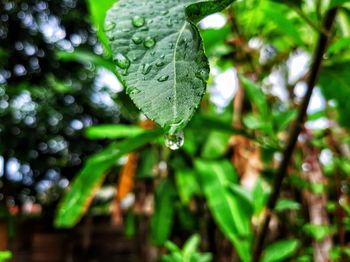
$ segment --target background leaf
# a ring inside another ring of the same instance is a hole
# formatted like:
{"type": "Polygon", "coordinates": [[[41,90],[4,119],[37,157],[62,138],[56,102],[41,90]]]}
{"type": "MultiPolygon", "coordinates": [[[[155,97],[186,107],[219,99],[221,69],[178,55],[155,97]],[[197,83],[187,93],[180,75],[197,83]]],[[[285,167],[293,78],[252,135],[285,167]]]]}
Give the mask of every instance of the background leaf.
{"type": "Polygon", "coordinates": [[[298,247],[299,245],[299,241],[297,240],[283,240],[272,244],[266,248],[264,254],[262,258],[262,262],[277,262],[282,261],[292,256],[298,247]]]}
{"type": "Polygon", "coordinates": [[[104,27],[104,23],[107,10],[118,0],[102,0],[104,1],[96,0],[88,0],[88,4],[91,16],[92,23],[94,24],[97,30],[97,35],[99,38],[105,50],[108,55],[111,55],[111,49],[108,43],[108,40],[106,35],[103,29],[104,27]]]}
{"type": "Polygon", "coordinates": [[[172,227],[174,214],[174,209],[175,205],[173,204],[176,193],[174,186],[170,179],[166,179],[158,186],[155,195],[155,212],[152,217],[151,222],[151,235],[153,243],[157,245],[162,245],[166,242],[170,235],[172,227]]]}
{"type": "Polygon", "coordinates": [[[141,128],[136,126],[124,125],[121,124],[117,125],[102,125],[90,127],[85,130],[85,134],[87,138],[94,139],[116,139],[120,138],[133,137],[145,131],[141,128]]]}
{"type": "Polygon", "coordinates": [[[346,127],[350,127],[350,105],[349,101],[350,97],[350,78],[348,77],[349,67],[349,62],[344,62],[331,65],[323,68],[320,77],[319,84],[322,92],[326,99],[336,101],[336,107],[339,112],[339,120],[340,124],[346,127]]]}
{"type": "Polygon", "coordinates": [[[113,143],[104,150],[89,158],[86,163],[73,182],[69,191],[62,200],[55,219],[55,223],[56,227],[65,228],[72,227],[78,222],[89,206],[92,199],[98,188],[99,188],[103,181],[107,171],[115,164],[118,159],[128,153],[133,151],[160,136],[162,132],[159,130],[155,130],[153,131],[145,132],[137,136],[118,143],[113,143]]]}
{"type": "Polygon", "coordinates": [[[239,195],[234,195],[228,191],[228,184],[237,183],[237,175],[229,161],[210,161],[198,160],[194,163],[199,176],[204,194],[208,202],[209,208],[216,222],[221,230],[233,243],[242,261],[250,261],[251,230],[250,225],[250,217],[247,217],[247,213],[242,212],[242,200],[239,195]]]}

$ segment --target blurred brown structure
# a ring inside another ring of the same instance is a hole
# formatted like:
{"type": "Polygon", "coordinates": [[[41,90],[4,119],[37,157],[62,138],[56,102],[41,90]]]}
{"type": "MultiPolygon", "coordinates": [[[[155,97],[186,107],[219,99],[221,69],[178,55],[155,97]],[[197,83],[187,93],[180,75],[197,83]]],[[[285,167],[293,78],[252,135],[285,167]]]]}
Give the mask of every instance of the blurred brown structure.
{"type": "Polygon", "coordinates": [[[78,262],[121,261],[125,262],[144,261],[147,257],[141,257],[144,244],[146,240],[142,237],[127,238],[124,234],[122,227],[111,224],[110,217],[87,217],[78,225],[74,229],[68,230],[55,230],[50,226],[46,226],[44,221],[34,220],[23,222],[18,228],[15,238],[9,241],[9,248],[13,253],[13,262],[78,262]]]}

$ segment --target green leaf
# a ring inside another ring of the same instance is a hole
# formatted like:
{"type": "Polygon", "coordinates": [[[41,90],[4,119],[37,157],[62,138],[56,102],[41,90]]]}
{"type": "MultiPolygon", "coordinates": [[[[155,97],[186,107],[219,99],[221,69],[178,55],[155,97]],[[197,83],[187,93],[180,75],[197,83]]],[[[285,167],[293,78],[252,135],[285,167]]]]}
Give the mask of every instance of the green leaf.
{"type": "Polygon", "coordinates": [[[140,156],[137,171],[137,178],[140,179],[153,178],[154,174],[154,168],[157,163],[158,159],[158,152],[156,148],[152,147],[151,148],[147,148],[140,153],[140,156]]]}
{"type": "Polygon", "coordinates": [[[90,127],[86,129],[85,133],[86,137],[90,138],[91,139],[114,139],[132,137],[138,135],[145,131],[141,128],[136,126],[117,124],[119,125],[102,125],[90,127]]]}
{"type": "Polygon", "coordinates": [[[106,15],[107,10],[111,8],[111,6],[117,1],[115,0],[102,0],[104,1],[96,0],[88,0],[88,6],[90,11],[92,23],[94,24],[97,30],[97,36],[98,36],[108,55],[111,55],[111,49],[108,43],[108,40],[106,35],[103,29],[104,27],[104,22],[106,15]]]}
{"type": "Polygon", "coordinates": [[[344,4],[346,3],[350,3],[350,0],[331,0],[329,8],[333,8],[344,4]]]}
{"type": "Polygon", "coordinates": [[[243,213],[242,199],[232,194],[227,187],[233,183],[237,183],[237,175],[233,168],[231,163],[227,161],[210,161],[198,160],[194,163],[199,176],[204,194],[207,200],[209,208],[216,222],[221,230],[233,243],[242,261],[250,261],[251,232],[250,219],[244,211],[243,213]]]}
{"type": "Polygon", "coordinates": [[[292,256],[298,247],[299,245],[299,241],[297,240],[284,240],[277,242],[270,245],[266,248],[264,254],[262,258],[262,262],[277,262],[282,261],[292,256]]]}
{"type": "Polygon", "coordinates": [[[263,209],[265,205],[267,202],[270,192],[270,190],[266,184],[266,183],[262,178],[258,178],[258,179],[252,193],[252,198],[255,200],[253,201],[254,207],[254,212],[255,214],[259,214],[263,209]]]}
{"type": "Polygon", "coordinates": [[[9,251],[0,251],[0,262],[4,262],[11,259],[12,257],[12,253],[9,251]]]}
{"type": "Polygon", "coordinates": [[[78,62],[82,64],[86,64],[91,63],[97,66],[105,68],[112,72],[115,72],[115,67],[113,62],[107,59],[97,55],[91,52],[77,49],[73,52],[60,51],[56,53],[57,58],[60,60],[68,62],[75,61],[73,62],[78,62]]]}
{"type": "Polygon", "coordinates": [[[194,234],[196,235],[191,236],[186,242],[183,247],[183,252],[186,256],[187,255],[194,252],[198,249],[200,242],[200,238],[199,234],[194,234]]]}
{"type": "Polygon", "coordinates": [[[189,203],[193,195],[199,193],[200,189],[197,181],[195,172],[193,170],[187,169],[189,170],[183,169],[181,169],[177,171],[176,172],[175,178],[177,187],[181,201],[185,205],[189,203]]]}
{"type": "Polygon", "coordinates": [[[136,217],[132,212],[128,212],[125,223],[124,232],[127,237],[132,237],[136,235],[137,230],[137,226],[136,217]]]}
{"type": "Polygon", "coordinates": [[[253,200],[251,192],[250,192],[241,186],[239,185],[234,184],[230,184],[228,187],[230,192],[235,198],[240,200],[242,209],[241,210],[242,214],[243,212],[246,218],[250,218],[253,215],[254,211],[253,200]]]}
{"type": "Polygon", "coordinates": [[[276,211],[281,212],[285,210],[298,210],[300,209],[300,205],[299,203],[289,199],[279,199],[276,206],[276,211]]]}
{"type": "Polygon", "coordinates": [[[142,110],[145,115],[156,122],[170,133],[174,133],[184,128],[191,118],[199,105],[206,88],[206,83],[209,73],[209,67],[207,58],[204,53],[203,43],[197,27],[193,24],[206,15],[221,10],[234,0],[221,0],[197,3],[193,0],[166,1],[150,0],[139,0],[136,6],[133,0],[121,0],[109,10],[105,25],[105,30],[110,42],[117,70],[128,93],[138,108],[142,110]]]}
{"type": "Polygon", "coordinates": [[[220,132],[215,132],[215,131],[210,133],[208,138],[203,148],[202,152],[202,156],[203,158],[212,159],[218,158],[224,155],[226,152],[229,146],[229,140],[231,136],[231,134],[224,133],[220,132]]]}
{"type": "Polygon", "coordinates": [[[292,121],[296,118],[297,114],[297,111],[295,110],[287,110],[289,111],[275,112],[274,112],[273,116],[274,120],[274,124],[278,132],[279,131],[284,131],[292,121]]]}
{"type": "Polygon", "coordinates": [[[240,79],[249,99],[256,107],[258,111],[262,116],[265,120],[270,118],[270,111],[266,96],[262,91],[257,85],[246,78],[240,75],[240,79]]]}
{"type": "Polygon", "coordinates": [[[333,45],[330,45],[327,51],[327,53],[331,55],[332,54],[336,54],[343,50],[347,50],[350,44],[350,38],[342,38],[340,39],[332,44],[333,45]]]}
{"type": "MultiPolygon", "coordinates": [[[[266,19],[270,19],[273,24],[275,25],[276,31],[277,31],[284,34],[283,35],[287,36],[296,44],[300,46],[304,46],[305,44],[302,38],[302,33],[300,33],[299,28],[300,26],[296,25],[293,21],[293,20],[287,17],[286,14],[288,10],[288,7],[276,3],[270,2],[269,3],[263,6],[263,10],[260,11],[264,12],[264,14],[266,18],[266,19]]],[[[292,5],[288,4],[292,7],[296,7],[296,5],[292,5]]],[[[295,0],[293,0],[288,0],[288,2],[291,2],[295,0]]]]}
{"type": "Polygon", "coordinates": [[[345,127],[350,127],[350,102],[349,104],[350,96],[350,89],[349,66],[349,62],[344,62],[328,66],[323,68],[320,74],[320,78],[319,83],[321,90],[323,94],[327,100],[332,100],[336,102],[336,107],[339,112],[339,123],[345,127]]]}
{"type": "Polygon", "coordinates": [[[176,194],[174,186],[170,179],[166,179],[157,187],[155,197],[155,212],[152,217],[151,222],[151,237],[153,243],[160,246],[164,244],[168,239],[171,233],[173,223],[174,213],[175,208],[174,201],[176,194]]]}
{"type": "Polygon", "coordinates": [[[302,3],[302,0],[271,0],[271,1],[284,4],[292,6],[296,6],[300,7],[302,3]]]}
{"type": "Polygon", "coordinates": [[[308,224],[303,227],[303,230],[311,236],[317,241],[321,241],[326,237],[335,231],[335,228],[329,225],[322,225],[308,224]]]}
{"type": "Polygon", "coordinates": [[[89,206],[92,199],[97,189],[99,188],[103,181],[107,171],[115,164],[117,160],[126,154],[133,151],[157,138],[162,134],[161,130],[157,130],[145,132],[135,137],[116,143],[112,144],[102,151],[94,155],[87,160],[84,166],[74,180],[69,191],[65,196],[61,202],[55,219],[55,226],[61,228],[68,228],[73,226],[78,222],[89,206]]]}

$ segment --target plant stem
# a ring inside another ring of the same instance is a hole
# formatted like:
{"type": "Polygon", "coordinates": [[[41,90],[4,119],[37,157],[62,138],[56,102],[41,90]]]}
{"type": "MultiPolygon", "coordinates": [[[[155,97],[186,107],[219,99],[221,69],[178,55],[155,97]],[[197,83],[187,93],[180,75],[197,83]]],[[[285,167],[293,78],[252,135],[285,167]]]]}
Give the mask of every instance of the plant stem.
{"type": "Polygon", "coordinates": [[[275,180],[273,186],[273,191],[267,204],[267,210],[260,232],[257,236],[255,243],[252,262],[258,262],[262,254],[264,242],[268,231],[269,223],[280,193],[283,181],[287,174],[288,166],[293,154],[296,144],[307,114],[307,110],[319,73],[323,59],[323,56],[326,50],[330,36],[330,32],[334,23],[337,11],[337,9],[335,8],[329,10],[326,15],[323,26],[323,30],[328,34],[320,33],[318,43],[314,54],[313,61],[307,84],[307,90],[300,107],[298,115],[290,134],[286,147],[283,152],[283,157],[277,170],[275,176],[275,180]]]}

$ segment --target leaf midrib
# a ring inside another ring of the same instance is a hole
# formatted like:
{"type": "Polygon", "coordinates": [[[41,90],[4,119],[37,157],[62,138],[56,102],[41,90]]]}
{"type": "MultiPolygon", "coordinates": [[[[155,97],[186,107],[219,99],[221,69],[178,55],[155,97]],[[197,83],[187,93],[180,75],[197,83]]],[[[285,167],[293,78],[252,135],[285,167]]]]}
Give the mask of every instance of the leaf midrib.
{"type": "Polygon", "coordinates": [[[175,46],[174,48],[173,65],[174,75],[173,94],[174,99],[173,108],[173,117],[176,118],[177,112],[177,92],[176,88],[177,82],[177,75],[176,62],[177,48],[178,48],[181,37],[186,27],[187,22],[185,21],[182,27],[176,40],[175,46]]]}

